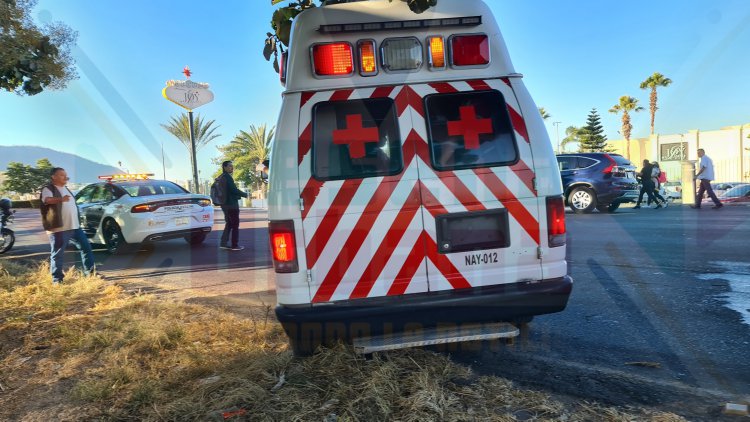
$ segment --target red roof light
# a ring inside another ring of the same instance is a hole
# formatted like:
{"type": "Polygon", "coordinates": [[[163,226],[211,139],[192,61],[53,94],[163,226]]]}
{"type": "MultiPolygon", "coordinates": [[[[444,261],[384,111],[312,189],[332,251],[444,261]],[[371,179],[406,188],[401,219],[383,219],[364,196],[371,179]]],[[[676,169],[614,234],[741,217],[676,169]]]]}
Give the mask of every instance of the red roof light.
{"type": "Polygon", "coordinates": [[[334,43],[313,45],[313,63],[315,74],[319,76],[345,76],[353,74],[353,59],[352,48],[350,44],[345,42],[338,42],[334,43]]]}
{"type": "Polygon", "coordinates": [[[474,35],[457,35],[452,37],[450,41],[452,62],[453,66],[480,66],[489,64],[490,58],[489,40],[487,35],[480,34],[474,35]]]}

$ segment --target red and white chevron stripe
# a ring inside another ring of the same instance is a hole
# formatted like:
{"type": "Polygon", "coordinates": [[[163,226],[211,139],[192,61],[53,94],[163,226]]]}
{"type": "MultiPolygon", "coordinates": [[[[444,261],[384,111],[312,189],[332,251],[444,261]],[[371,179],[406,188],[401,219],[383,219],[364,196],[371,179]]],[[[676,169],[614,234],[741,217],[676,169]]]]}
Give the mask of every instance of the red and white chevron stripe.
{"type": "Polygon", "coordinates": [[[541,271],[534,254],[540,240],[538,203],[533,185],[534,173],[528,165],[533,161],[526,127],[508,79],[454,82],[302,93],[300,102],[299,169],[304,207],[302,214],[306,263],[313,276],[312,289],[313,303],[439,290],[466,288],[533,277],[541,271]],[[400,174],[392,176],[320,182],[311,175],[312,107],[321,101],[339,101],[379,97],[393,97],[396,106],[402,143],[404,168],[400,174]],[[452,171],[438,171],[431,168],[423,103],[423,97],[430,94],[480,90],[499,90],[506,101],[517,141],[520,159],[514,166],[452,171]],[[438,254],[434,217],[447,213],[484,210],[504,207],[508,211],[512,251],[500,251],[500,265],[467,268],[464,254],[438,254]]]}

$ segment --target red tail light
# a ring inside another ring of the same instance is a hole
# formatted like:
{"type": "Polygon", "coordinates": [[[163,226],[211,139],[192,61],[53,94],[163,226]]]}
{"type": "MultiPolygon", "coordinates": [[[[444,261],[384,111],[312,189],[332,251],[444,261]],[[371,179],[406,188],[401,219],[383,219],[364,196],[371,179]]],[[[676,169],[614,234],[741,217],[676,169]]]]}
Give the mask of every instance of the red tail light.
{"type": "Polygon", "coordinates": [[[280,56],[279,71],[279,76],[282,86],[285,86],[286,82],[287,74],[288,51],[284,51],[280,56]]]}
{"type": "Polygon", "coordinates": [[[316,75],[321,76],[345,76],[353,74],[353,59],[352,48],[350,44],[345,42],[338,42],[334,43],[313,45],[312,51],[314,70],[316,75]]]}
{"type": "Polygon", "coordinates": [[[457,35],[452,37],[450,41],[451,47],[451,52],[452,64],[455,66],[479,66],[489,64],[490,58],[489,40],[487,35],[481,34],[475,35],[457,35]]]}
{"type": "Polygon", "coordinates": [[[273,256],[275,272],[279,273],[294,273],[299,271],[298,261],[296,255],[296,241],[293,221],[288,220],[282,221],[272,221],[269,225],[269,232],[271,248],[273,256]]]}
{"type": "Polygon", "coordinates": [[[547,218],[548,238],[549,247],[555,247],[564,246],[566,242],[566,235],[564,202],[562,197],[546,197],[547,218]]]}
{"type": "Polygon", "coordinates": [[[130,209],[132,213],[137,213],[152,212],[156,209],[159,208],[154,204],[141,204],[134,206],[130,209]]]}
{"type": "Polygon", "coordinates": [[[601,172],[605,174],[610,174],[612,173],[615,166],[616,166],[616,162],[612,157],[608,155],[604,155],[609,161],[610,162],[608,166],[601,172]]]}

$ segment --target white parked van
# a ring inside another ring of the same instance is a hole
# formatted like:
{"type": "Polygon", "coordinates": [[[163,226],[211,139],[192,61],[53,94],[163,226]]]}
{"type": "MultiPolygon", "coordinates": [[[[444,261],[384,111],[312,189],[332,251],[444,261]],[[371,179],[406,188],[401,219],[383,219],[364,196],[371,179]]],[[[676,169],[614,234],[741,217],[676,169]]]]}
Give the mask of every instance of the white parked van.
{"type": "Polygon", "coordinates": [[[278,305],[276,311],[297,354],[309,353],[321,342],[414,333],[440,326],[529,321],[532,316],[564,310],[572,287],[565,259],[565,227],[561,180],[554,153],[537,107],[513,67],[499,29],[488,7],[480,0],[440,1],[438,5],[419,15],[412,13],[404,1],[374,0],[311,8],[295,18],[289,50],[283,57],[281,74],[285,90],[270,162],[269,229],[275,270],[278,305]]]}

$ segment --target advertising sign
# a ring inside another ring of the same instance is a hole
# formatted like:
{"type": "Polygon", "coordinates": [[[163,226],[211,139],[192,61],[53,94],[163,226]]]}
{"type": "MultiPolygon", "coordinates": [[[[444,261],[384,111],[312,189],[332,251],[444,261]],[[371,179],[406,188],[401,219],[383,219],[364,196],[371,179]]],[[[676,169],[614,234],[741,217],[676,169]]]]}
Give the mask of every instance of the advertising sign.
{"type": "Polygon", "coordinates": [[[659,161],[682,161],[687,159],[687,154],[688,142],[682,142],[680,143],[661,144],[660,149],[660,157],[659,161]]]}
{"type": "Polygon", "coordinates": [[[213,93],[208,89],[210,84],[204,83],[197,83],[190,80],[181,81],[177,80],[170,80],[162,91],[163,97],[188,110],[192,110],[213,101],[214,97],[213,93]]]}

